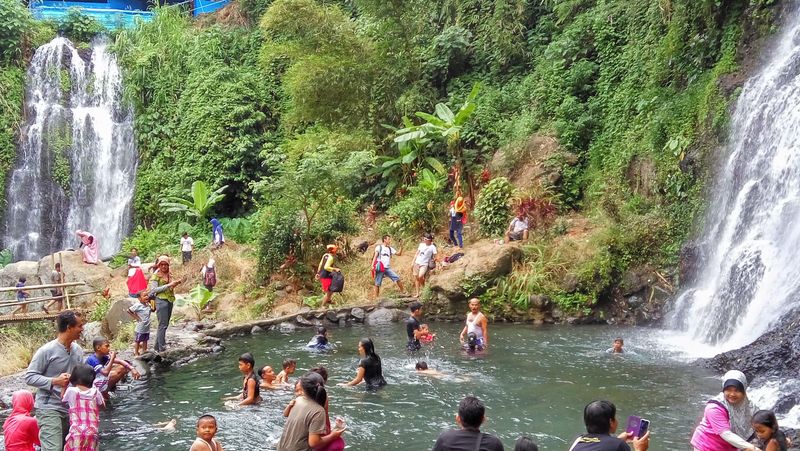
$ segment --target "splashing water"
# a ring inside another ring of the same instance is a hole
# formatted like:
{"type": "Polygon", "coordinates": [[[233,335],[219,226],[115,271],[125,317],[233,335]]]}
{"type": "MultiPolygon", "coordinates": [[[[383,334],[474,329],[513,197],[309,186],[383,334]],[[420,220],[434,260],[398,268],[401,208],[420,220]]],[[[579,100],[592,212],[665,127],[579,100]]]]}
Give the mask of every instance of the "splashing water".
{"type": "Polygon", "coordinates": [[[46,254],[77,245],[76,228],[91,231],[99,241],[101,256],[107,257],[116,252],[122,239],[131,230],[131,208],[137,160],[133,131],[132,114],[122,103],[122,85],[120,72],[115,57],[106,51],[107,44],[101,41],[94,42],[89,53],[77,50],[68,39],[59,37],[37,49],[28,71],[25,108],[26,120],[21,130],[19,156],[8,185],[4,245],[11,249],[15,260],[34,259],[46,254]]]}
{"type": "Polygon", "coordinates": [[[800,246],[800,202],[800,135],[796,132],[800,122],[800,34],[800,14],[795,14],[780,37],[770,59],[761,72],[746,83],[738,99],[732,120],[728,149],[713,190],[700,249],[702,268],[694,285],[679,295],[667,322],[671,328],[685,332],[690,339],[708,345],[709,355],[743,346],[755,340],[794,305],[800,290],[800,267],[796,263],[796,251],[800,246]]]}

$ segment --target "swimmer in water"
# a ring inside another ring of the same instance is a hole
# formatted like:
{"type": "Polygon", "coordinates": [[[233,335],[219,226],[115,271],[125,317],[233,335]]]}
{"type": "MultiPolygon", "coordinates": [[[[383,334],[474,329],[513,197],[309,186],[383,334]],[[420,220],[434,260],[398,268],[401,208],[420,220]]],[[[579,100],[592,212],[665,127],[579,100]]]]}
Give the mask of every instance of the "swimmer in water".
{"type": "Polygon", "coordinates": [[[176,419],[172,419],[167,422],[163,422],[155,424],[154,427],[155,427],[162,431],[169,432],[174,432],[176,429],[177,421],[176,419]]]}
{"type": "Polygon", "coordinates": [[[486,317],[480,310],[480,301],[477,297],[469,300],[469,306],[470,312],[467,314],[465,327],[462,330],[459,338],[462,345],[466,344],[467,348],[470,352],[484,350],[488,345],[488,321],[486,317]],[[466,342],[464,338],[468,338],[471,333],[475,338],[470,342],[466,342]]]}
{"type": "Polygon", "coordinates": [[[425,361],[421,361],[416,363],[415,368],[415,372],[418,374],[440,378],[444,376],[444,373],[434,369],[430,369],[425,361]]]}
{"type": "Polygon", "coordinates": [[[259,369],[258,374],[261,379],[260,388],[272,390],[280,388],[280,386],[274,383],[276,379],[276,375],[273,368],[269,365],[265,365],[259,369]]]}
{"type": "Polygon", "coordinates": [[[310,340],[306,346],[307,348],[325,351],[326,350],[330,350],[332,347],[328,340],[327,333],[327,329],[320,325],[317,329],[317,334],[310,340]]]}
{"type": "Polygon", "coordinates": [[[621,354],[625,352],[624,348],[623,347],[624,343],[623,338],[619,337],[618,337],[614,339],[612,347],[607,349],[605,353],[614,354],[621,354]]]}

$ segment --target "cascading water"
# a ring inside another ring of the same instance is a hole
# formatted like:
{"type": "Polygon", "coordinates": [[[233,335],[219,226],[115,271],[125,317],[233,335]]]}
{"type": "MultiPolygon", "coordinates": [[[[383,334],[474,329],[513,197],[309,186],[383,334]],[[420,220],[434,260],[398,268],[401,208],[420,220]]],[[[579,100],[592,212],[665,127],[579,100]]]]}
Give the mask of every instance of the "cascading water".
{"type": "Polygon", "coordinates": [[[713,354],[740,347],[755,340],[790,309],[800,305],[800,266],[797,255],[800,244],[800,119],[800,14],[793,14],[762,71],[746,83],[738,99],[732,121],[727,155],[721,165],[713,191],[700,249],[702,267],[695,284],[679,296],[669,317],[669,325],[688,334],[691,340],[708,344],[713,354]]]}
{"type": "Polygon", "coordinates": [[[27,75],[27,86],[25,106],[26,120],[21,132],[18,160],[8,185],[4,245],[11,250],[15,260],[32,259],[66,248],[78,246],[75,229],[89,230],[99,242],[101,256],[109,256],[116,252],[122,239],[131,229],[131,207],[137,161],[131,111],[121,103],[121,76],[115,57],[106,51],[106,44],[100,41],[93,43],[89,57],[85,61],[69,40],[59,37],[37,49],[27,75]]]}

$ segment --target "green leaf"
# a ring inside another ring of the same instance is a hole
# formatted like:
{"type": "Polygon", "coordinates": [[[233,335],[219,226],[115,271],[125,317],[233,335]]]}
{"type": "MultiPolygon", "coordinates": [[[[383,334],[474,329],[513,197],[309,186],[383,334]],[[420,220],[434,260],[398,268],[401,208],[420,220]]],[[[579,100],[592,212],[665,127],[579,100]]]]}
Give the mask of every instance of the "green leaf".
{"type": "Polygon", "coordinates": [[[403,164],[408,164],[412,162],[416,159],[417,155],[417,153],[413,151],[403,156],[402,161],[403,164]]]}
{"type": "Polygon", "coordinates": [[[418,112],[414,114],[422,119],[427,121],[429,124],[424,124],[419,127],[424,127],[425,125],[437,127],[446,127],[450,125],[436,116],[423,112],[418,112]]]}
{"type": "Polygon", "coordinates": [[[431,157],[426,157],[425,160],[426,163],[437,172],[442,175],[446,174],[447,173],[447,169],[445,167],[440,161],[435,158],[431,157]]]}
{"type": "Polygon", "coordinates": [[[398,136],[394,138],[394,142],[400,143],[413,140],[418,139],[425,136],[425,132],[421,130],[415,130],[398,136]]]}
{"type": "Polygon", "coordinates": [[[436,115],[443,121],[448,124],[452,124],[454,120],[454,114],[450,108],[446,105],[442,103],[438,103],[435,107],[436,115]]]}

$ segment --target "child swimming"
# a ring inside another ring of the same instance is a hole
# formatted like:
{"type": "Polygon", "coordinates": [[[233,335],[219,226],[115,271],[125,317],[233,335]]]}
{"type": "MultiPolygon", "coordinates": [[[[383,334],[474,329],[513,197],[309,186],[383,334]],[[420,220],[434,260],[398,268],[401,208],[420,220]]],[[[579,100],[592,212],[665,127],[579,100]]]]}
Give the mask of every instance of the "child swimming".
{"type": "Polygon", "coordinates": [[[310,340],[306,346],[307,348],[319,350],[324,351],[330,350],[332,346],[329,341],[327,335],[327,330],[324,326],[319,326],[316,331],[316,335],[310,340]]]}
{"type": "Polygon", "coordinates": [[[296,360],[292,359],[285,359],[282,365],[283,369],[277,376],[275,382],[276,385],[287,385],[291,387],[292,385],[289,381],[289,376],[295,372],[296,368],[296,360]]]}

